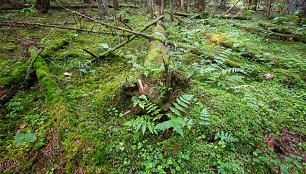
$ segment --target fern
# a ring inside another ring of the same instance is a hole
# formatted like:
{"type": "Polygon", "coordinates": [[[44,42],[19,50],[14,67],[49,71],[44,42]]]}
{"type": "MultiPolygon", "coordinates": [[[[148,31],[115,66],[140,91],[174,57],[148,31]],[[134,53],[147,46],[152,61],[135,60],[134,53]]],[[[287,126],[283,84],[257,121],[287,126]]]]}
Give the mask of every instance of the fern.
{"type": "Polygon", "coordinates": [[[169,129],[173,129],[173,131],[183,136],[183,129],[187,127],[189,130],[194,122],[192,120],[185,117],[184,116],[189,108],[190,105],[194,103],[196,100],[193,95],[184,95],[178,98],[172,103],[172,107],[170,107],[166,114],[161,113],[161,109],[155,104],[149,101],[146,96],[142,95],[142,96],[132,98],[133,106],[135,107],[139,107],[147,113],[135,119],[128,121],[125,125],[130,127],[136,132],[141,131],[144,135],[148,130],[152,134],[157,134],[161,131],[165,131],[169,129]],[[166,116],[170,119],[161,123],[154,123],[164,116],[166,116]]]}
{"type": "Polygon", "coordinates": [[[186,109],[189,109],[189,105],[191,105],[195,100],[194,96],[192,95],[184,95],[176,99],[176,101],[171,104],[174,106],[169,108],[171,112],[170,114],[169,112],[169,116],[172,117],[174,115],[178,116],[179,117],[183,116],[183,114],[185,114],[187,112],[186,109]]]}
{"type": "Polygon", "coordinates": [[[206,108],[204,108],[200,113],[199,124],[201,125],[205,125],[205,126],[209,125],[209,119],[210,115],[206,108]]]}
{"type": "Polygon", "coordinates": [[[172,119],[158,124],[156,125],[155,129],[162,131],[168,130],[168,129],[172,128],[174,132],[179,133],[183,138],[183,130],[186,126],[189,129],[191,129],[193,123],[191,119],[189,120],[186,118],[182,118],[179,117],[175,118],[170,118],[172,119]]]}
{"type": "Polygon", "coordinates": [[[137,118],[133,120],[128,121],[128,122],[124,124],[127,126],[133,127],[131,128],[136,132],[137,132],[141,129],[143,135],[145,134],[146,130],[150,130],[148,131],[152,134],[157,134],[157,130],[155,129],[155,125],[153,121],[152,122],[152,117],[148,115],[144,115],[142,116],[137,118]]]}
{"type": "Polygon", "coordinates": [[[229,68],[227,69],[223,69],[221,72],[222,75],[236,73],[245,73],[245,71],[241,68],[229,68]]]}

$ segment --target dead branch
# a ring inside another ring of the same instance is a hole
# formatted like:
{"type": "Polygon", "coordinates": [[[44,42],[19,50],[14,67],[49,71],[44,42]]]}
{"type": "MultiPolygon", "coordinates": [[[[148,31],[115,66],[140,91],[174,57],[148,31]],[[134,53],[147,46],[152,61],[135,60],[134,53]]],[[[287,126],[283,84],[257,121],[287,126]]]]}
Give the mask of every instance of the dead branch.
{"type": "Polygon", "coordinates": [[[51,28],[55,28],[69,30],[74,30],[78,32],[96,33],[101,34],[114,35],[119,36],[117,35],[124,36],[130,36],[130,35],[114,33],[112,32],[107,32],[97,31],[85,29],[79,29],[71,27],[66,27],[58,25],[47,24],[35,23],[22,22],[6,21],[0,21],[0,26],[5,26],[22,27],[38,27],[51,28]]]}
{"type": "MultiPolygon", "coordinates": [[[[132,36],[127,40],[119,44],[112,49],[110,49],[107,51],[103,53],[97,58],[93,59],[92,62],[97,60],[98,59],[104,58],[104,57],[108,55],[112,52],[120,48],[130,42],[138,36],[139,35],[134,35],[132,36]]],[[[152,21],[142,28],[139,32],[143,32],[144,31],[151,26],[155,24],[160,20],[164,18],[164,16],[161,16],[152,21]]]]}

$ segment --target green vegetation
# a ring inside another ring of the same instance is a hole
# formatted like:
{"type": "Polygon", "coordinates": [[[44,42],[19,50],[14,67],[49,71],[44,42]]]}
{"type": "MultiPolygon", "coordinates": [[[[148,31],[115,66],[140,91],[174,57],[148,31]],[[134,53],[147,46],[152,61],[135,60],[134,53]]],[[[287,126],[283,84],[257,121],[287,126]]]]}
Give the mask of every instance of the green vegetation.
{"type": "MultiPolygon", "coordinates": [[[[0,25],[0,173],[137,173],[141,174],[204,173],[304,173],[306,166],[306,100],[306,46],[303,39],[294,39],[293,35],[305,39],[305,25],[300,24],[303,19],[298,16],[276,14],[271,20],[267,20],[243,7],[239,8],[250,20],[225,19],[218,16],[193,14],[189,17],[177,16],[171,22],[171,16],[167,13],[161,25],[152,26],[142,33],[161,39],[149,39],[139,36],[124,46],[96,62],[90,62],[93,58],[88,52],[98,55],[115,47],[126,40],[131,33],[101,26],[86,19],[77,17],[62,9],[51,9],[48,14],[42,14],[33,6],[27,6],[21,10],[11,11],[0,11],[0,20],[15,21],[49,24],[59,23],[65,26],[104,32],[109,34],[74,31],[55,28],[17,27],[0,25]],[[274,35],[275,31],[289,34],[291,39],[274,35]],[[192,49],[169,44],[171,42],[189,45],[192,49]],[[27,44],[31,45],[25,50],[27,44]]],[[[117,11],[116,18],[108,16],[100,21],[137,31],[152,21],[151,14],[140,8],[126,7],[117,11]]],[[[89,16],[97,16],[98,8],[82,11],[89,16]]]]}

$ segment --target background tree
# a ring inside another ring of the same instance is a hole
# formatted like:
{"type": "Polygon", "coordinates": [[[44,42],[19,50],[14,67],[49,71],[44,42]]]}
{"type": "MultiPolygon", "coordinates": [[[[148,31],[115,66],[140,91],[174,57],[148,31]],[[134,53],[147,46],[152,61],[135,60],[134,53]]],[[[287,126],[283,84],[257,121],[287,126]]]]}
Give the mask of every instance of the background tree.
{"type": "Polygon", "coordinates": [[[100,18],[103,19],[105,18],[107,11],[107,0],[97,0],[98,7],[99,11],[100,18]]]}
{"type": "Polygon", "coordinates": [[[50,6],[50,0],[36,0],[35,7],[35,8],[39,9],[42,13],[48,13],[50,6]]]}
{"type": "Polygon", "coordinates": [[[119,1],[117,0],[113,0],[113,6],[115,10],[119,10],[119,1]]]}
{"type": "Polygon", "coordinates": [[[285,12],[288,14],[293,14],[295,13],[301,16],[306,17],[306,1],[304,0],[285,0],[285,12]]]}

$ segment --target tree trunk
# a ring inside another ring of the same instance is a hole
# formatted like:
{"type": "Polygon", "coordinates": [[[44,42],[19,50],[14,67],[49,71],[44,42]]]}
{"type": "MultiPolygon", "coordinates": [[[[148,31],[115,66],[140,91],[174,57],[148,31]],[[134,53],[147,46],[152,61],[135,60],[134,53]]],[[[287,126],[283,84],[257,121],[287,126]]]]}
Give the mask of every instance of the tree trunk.
{"type": "Polygon", "coordinates": [[[221,0],[220,4],[220,8],[222,8],[222,9],[227,7],[227,3],[226,0],[221,0]]]}
{"type": "Polygon", "coordinates": [[[190,1],[192,0],[186,0],[186,11],[189,12],[190,12],[190,1]]]}
{"type": "Polygon", "coordinates": [[[98,7],[99,11],[100,18],[103,19],[105,18],[107,11],[107,4],[106,0],[97,0],[98,7]]]}
{"type": "Polygon", "coordinates": [[[48,12],[50,5],[50,0],[36,0],[35,7],[35,8],[39,9],[42,13],[48,13],[48,12]]]}
{"type": "Polygon", "coordinates": [[[152,18],[153,16],[153,0],[147,0],[147,10],[150,14],[151,13],[152,18]]]}
{"type": "Polygon", "coordinates": [[[205,11],[206,2],[205,1],[207,0],[198,0],[198,2],[197,7],[199,12],[201,12],[205,11]]]}
{"type": "Polygon", "coordinates": [[[180,0],[180,6],[182,11],[184,11],[184,0],[180,0]]]}
{"type": "Polygon", "coordinates": [[[160,12],[162,16],[164,13],[165,4],[165,0],[161,0],[160,8],[160,12]]]}
{"type": "Polygon", "coordinates": [[[268,19],[271,19],[273,11],[272,5],[273,1],[274,0],[269,0],[268,5],[267,15],[268,19]]]}
{"type": "Polygon", "coordinates": [[[255,11],[257,10],[258,0],[253,0],[252,3],[252,10],[255,11]]]}
{"type": "Polygon", "coordinates": [[[306,15],[306,1],[304,0],[286,0],[285,3],[285,12],[288,14],[298,14],[300,16],[305,17],[306,15]]]}
{"type": "Polygon", "coordinates": [[[115,10],[119,10],[119,4],[118,0],[113,0],[113,5],[115,10]]]}

